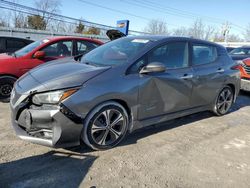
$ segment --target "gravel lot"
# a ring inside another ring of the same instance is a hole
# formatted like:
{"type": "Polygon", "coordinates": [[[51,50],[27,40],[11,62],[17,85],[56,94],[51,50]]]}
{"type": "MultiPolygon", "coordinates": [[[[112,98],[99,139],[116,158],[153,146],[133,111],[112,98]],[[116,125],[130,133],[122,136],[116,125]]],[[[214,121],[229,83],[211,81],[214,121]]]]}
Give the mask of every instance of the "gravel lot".
{"type": "Polygon", "coordinates": [[[197,114],[159,125],[149,127],[132,134],[116,148],[110,150],[98,152],[90,150],[82,146],[68,149],[53,149],[25,142],[16,137],[10,125],[10,113],[8,104],[0,104],[0,187],[16,187],[20,188],[25,187],[107,187],[186,187],[250,187],[250,92],[240,95],[228,116],[216,117],[207,112],[197,114]]]}

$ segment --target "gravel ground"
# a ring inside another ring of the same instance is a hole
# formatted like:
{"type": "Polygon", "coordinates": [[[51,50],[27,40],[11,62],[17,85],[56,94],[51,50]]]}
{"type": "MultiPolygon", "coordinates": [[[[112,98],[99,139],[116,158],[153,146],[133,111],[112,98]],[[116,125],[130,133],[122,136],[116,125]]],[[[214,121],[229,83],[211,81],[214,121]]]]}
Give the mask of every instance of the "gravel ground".
{"type": "Polygon", "coordinates": [[[132,134],[116,148],[110,150],[98,152],[90,150],[84,147],[78,147],[66,149],[53,149],[25,142],[16,137],[10,125],[10,114],[8,104],[0,104],[0,188],[15,187],[21,188],[26,187],[108,187],[186,187],[206,187],[210,188],[215,187],[250,187],[250,92],[240,95],[228,116],[216,117],[207,112],[200,113],[182,118],[159,125],[148,127],[132,134]]]}

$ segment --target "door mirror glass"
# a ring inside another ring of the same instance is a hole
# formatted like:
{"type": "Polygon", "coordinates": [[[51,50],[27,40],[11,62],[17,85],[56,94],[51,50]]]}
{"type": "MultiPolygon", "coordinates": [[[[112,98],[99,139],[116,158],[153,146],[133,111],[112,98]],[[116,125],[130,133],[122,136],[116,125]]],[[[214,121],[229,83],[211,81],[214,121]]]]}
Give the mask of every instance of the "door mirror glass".
{"type": "Polygon", "coordinates": [[[39,51],[35,52],[35,54],[33,56],[34,58],[39,59],[43,59],[45,56],[45,52],[43,51],[39,51]]]}
{"type": "Polygon", "coordinates": [[[166,68],[164,64],[159,62],[154,62],[150,63],[146,66],[141,69],[140,74],[144,74],[153,72],[157,73],[155,72],[165,72],[166,70],[166,68]]]}

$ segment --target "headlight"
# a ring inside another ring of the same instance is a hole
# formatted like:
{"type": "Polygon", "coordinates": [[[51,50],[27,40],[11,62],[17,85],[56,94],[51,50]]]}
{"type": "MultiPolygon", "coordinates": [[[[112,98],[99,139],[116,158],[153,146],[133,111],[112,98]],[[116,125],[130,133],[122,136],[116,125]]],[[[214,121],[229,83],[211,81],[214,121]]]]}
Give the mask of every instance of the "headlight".
{"type": "Polygon", "coordinates": [[[57,104],[63,100],[67,98],[77,91],[77,89],[72,89],[70,90],[61,90],[57,91],[49,92],[44,93],[36,94],[32,97],[32,102],[37,105],[48,104],[57,104]]]}

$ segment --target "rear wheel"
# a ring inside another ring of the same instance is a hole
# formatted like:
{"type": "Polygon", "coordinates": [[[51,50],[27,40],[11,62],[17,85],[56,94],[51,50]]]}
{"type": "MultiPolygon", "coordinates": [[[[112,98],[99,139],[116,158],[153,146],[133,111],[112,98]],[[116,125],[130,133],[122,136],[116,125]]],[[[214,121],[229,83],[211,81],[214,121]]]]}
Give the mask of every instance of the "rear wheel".
{"type": "Polygon", "coordinates": [[[120,143],[127,133],[129,120],[128,115],[126,111],[123,106],[118,103],[114,102],[107,102],[101,105],[100,105],[93,110],[87,117],[85,121],[82,136],[83,141],[90,147],[95,150],[100,150],[109,149],[115,146],[120,143]]]}
{"type": "Polygon", "coordinates": [[[214,108],[214,113],[219,116],[226,114],[230,109],[233,103],[234,98],[234,94],[232,88],[228,86],[227,86],[223,88],[218,95],[214,108]]]}
{"type": "Polygon", "coordinates": [[[3,102],[9,102],[12,89],[13,89],[13,86],[16,80],[16,78],[9,76],[3,76],[1,77],[0,78],[0,101],[3,102]]]}

